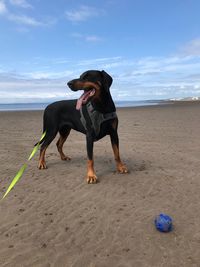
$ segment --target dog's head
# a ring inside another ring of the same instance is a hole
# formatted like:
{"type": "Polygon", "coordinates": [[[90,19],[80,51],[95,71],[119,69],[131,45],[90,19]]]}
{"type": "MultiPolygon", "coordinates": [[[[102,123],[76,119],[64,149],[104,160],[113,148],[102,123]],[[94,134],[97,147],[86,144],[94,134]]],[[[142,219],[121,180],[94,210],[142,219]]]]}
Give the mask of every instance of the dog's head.
{"type": "Polygon", "coordinates": [[[77,109],[80,109],[82,105],[83,104],[87,103],[88,100],[91,99],[98,102],[102,96],[103,95],[105,95],[109,93],[109,89],[111,85],[113,80],[111,76],[103,70],[104,71],[90,70],[85,72],[80,76],[80,78],[69,81],[68,84],[69,88],[73,91],[83,90],[84,92],[79,99],[77,103],[77,109]]]}

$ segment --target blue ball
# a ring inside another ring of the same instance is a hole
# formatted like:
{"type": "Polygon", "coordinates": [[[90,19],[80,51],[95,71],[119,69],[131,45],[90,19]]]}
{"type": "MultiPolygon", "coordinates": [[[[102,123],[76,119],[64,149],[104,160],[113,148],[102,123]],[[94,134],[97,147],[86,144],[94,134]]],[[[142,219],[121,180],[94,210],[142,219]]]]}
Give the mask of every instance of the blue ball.
{"type": "Polygon", "coordinates": [[[163,213],[159,214],[157,217],[156,215],[155,222],[156,229],[160,231],[161,232],[170,232],[172,229],[172,220],[170,216],[165,214],[161,214],[163,213]]]}

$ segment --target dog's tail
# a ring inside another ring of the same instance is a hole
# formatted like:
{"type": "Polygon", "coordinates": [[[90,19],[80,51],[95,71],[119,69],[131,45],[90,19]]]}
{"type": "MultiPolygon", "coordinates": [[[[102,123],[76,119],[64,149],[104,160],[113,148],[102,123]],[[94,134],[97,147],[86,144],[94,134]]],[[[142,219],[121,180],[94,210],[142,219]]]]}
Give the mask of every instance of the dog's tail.
{"type": "Polygon", "coordinates": [[[42,141],[40,141],[34,144],[34,147],[38,146],[36,145],[41,145],[44,141],[43,139],[42,141]]]}
{"type": "Polygon", "coordinates": [[[44,130],[42,135],[40,139],[34,146],[34,147],[40,145],[44,142],[47,131],[45,130],[44,130]]]}

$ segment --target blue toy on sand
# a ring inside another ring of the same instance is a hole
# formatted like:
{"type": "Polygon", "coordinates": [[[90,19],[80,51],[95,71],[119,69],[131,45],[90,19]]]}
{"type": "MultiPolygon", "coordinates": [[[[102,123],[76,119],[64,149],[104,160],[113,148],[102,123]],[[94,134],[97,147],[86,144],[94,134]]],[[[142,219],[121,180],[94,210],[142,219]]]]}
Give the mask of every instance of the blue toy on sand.
{"type": "Polygon", "coordinates": [[[155,225],[157,230],[161,232],[170,232],[172,229],[172,219],[169,215],[163,214],[162,213],[160,214],[157,216],[156,215],[155,221],[155,225]]]}

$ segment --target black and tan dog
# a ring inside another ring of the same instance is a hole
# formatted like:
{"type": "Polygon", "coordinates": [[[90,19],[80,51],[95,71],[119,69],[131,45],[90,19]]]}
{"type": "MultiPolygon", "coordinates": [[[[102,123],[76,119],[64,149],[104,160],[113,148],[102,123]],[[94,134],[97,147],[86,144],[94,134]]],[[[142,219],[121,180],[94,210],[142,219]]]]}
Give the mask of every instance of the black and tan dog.
{"type": "Polygon", "coordinates": [[[59,101],[51,104],[44,110],[43,125],[43,130],[46,131],[46,135],[42,143],[40,152],[39,165],[38,164],[39,169],[46,169],[45,157],[45,153],[48,146],[59,132],[60,136],[57,145],[58,150],[62,160],[70,160],[70,158],[63,153],[63,145],[69,135],[71,128],[86,135],[87,153],[88,157],[87,170],[87,183],[97,183],[97,177],[94,170],[93,151],[93,143],[107,135],[110,135],[111,142],[116,162],[118,173],[127,173],[128,171],[125,165],[121,161],[119,151],[119,142],[117,130],[118,126],[118,119],[116,113],[116,109],[111,96],[109,89],[112,83],[112,77],[104,71],[89,70],[85,72],[77,79],[67,82],[70,89],[74,91],[82,90],[84,91],[81,97],[77,100],[69,100],[59,101]]]}

